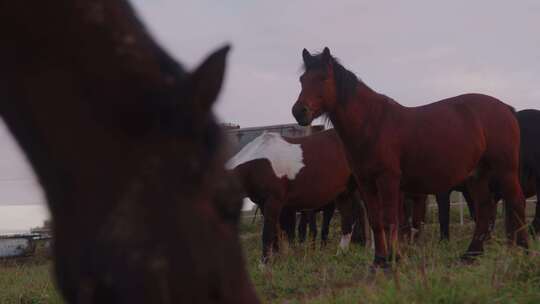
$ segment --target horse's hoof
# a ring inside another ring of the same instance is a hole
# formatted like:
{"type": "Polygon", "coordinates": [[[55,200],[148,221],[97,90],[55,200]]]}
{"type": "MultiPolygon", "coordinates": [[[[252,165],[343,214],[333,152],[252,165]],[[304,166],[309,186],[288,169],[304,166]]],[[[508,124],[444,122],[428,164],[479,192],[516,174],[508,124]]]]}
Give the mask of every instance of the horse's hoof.
{"type": "Polygon", "coordinates": [[[442,237],[439,239],[439,243],[448,243],[450,241],[449,238],[450,237],[442,237]]]}
{"type": "Polygon", "coordinates": [[[336,254],[336,256],[339,256],[348,252],[348,248],[344,248],[338,247],[336,254]]]}
{"type": "Polygon", "coordinates": [[[477,261],[477,258],[482,255],[482,252],[467,252],[460,257],[460,261],[465,264],[468,265],[472,264],[477,261]]]}
{"type": "Polygon", "coordinates": [[[270,268],[269,264],[270,260],[270,258],[266,257],[261,259],[258,265],[258,269],[261,271],[265,271],[269,269],[270,268]]]}
{"type": "Polygon", "coordinates": [[[384,265],[377,264],[373,263],[375,264],[370,265],[369,270],[369,277],[374,278],[377,273],[382,271],[382,273],[386,276],[388,276],[392,274],[393,273],[391,264],[387,263],[384,265]]]}
{"type": "Polygon", "coordinates": [[[266,269],[266,267],[269,262],[270,258],[268,257],[262,257],[258,265],[259,270],[261,270],[261,271],[266,269]]]}
{"type": "Polygon", "coordinates": [[[529,225],[529,232],[533,239],[538,239],[540,236],[540,224],[534,222],[529,225]]]}

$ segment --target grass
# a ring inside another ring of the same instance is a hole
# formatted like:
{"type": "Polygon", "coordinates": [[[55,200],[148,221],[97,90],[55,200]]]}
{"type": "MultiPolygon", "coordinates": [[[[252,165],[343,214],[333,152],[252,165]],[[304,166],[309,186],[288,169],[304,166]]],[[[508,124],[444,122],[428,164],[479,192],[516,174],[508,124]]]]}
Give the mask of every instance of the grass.
{"type": "MultiPolygon", "coordinates": [[[[439,242],[438,227],[433,221],[437,216],[436,209],[429,212],[424,234],[419,244],[402,247],[402,260],[390,274],[378,273],[374,275],[369,270],[373,254],[372,249],[353,246],[348,252],[337,254],[339,233],[335,223],[332,232],[332,240],[325,249],[314,249],[309,245],[295,245],[290,248],[286,245],[282,253],[275,257],[270,265],[261,270],[259,266],[260,246],[260,235],[255,235],[242,241],[247,252],[248,268],[259,295],[265,303],[540,303],[540,242],[531,240],[531,255],[525,255],[521,250],[509,248],[503,235],[503,222],[498,220],[493,238],[486,244],[486,254],[473,265],[464,265],[459,262],[459,257],[466,249],[472,235],[473,224],[466,218],[465,225],[451,225],[451,242],[439,242]]],[[[459,222],[459,209],[454,208],[452,218],[454,223],[459,222]]]]}
{"type": "Polygon", "coordinates": [[[0,304],[26,304],[49,303],[63,303],[62,299],[55,289],[53,281],[50,276],[52,264],[43,247],[38,247],[35,256],[21,259],[9,259],[0,261],[0,304]]]}
{"type": "MultiPolygon", "coordinates": [[[[472,223],[466,218],[465,225],[454,224],[451,228],[452,241],[441,243],[438,239],[438,225],[432,221],[437,217],[436,210],[429,210],[425,230],[419,244],[402,246],[402,261],[389,273],[371,274],[369,269],[373,253],[371,248],[351,247],[348,252],[336,253],[339,240],[338,218],[334,218],[331,233],[331,240],[327,247],[314,249],[310,244],[283,245],[282,252],[274,257],[271,264],[261,270],[259,260],[261,251],[260,242],[261,220],[257,219],[253,224],[250,218],[243,218],[241,226],[243,244],[246,255],[248,269],[261,300],[265,303],[486,303],[540,303],[540,242],[531,240],[531,254],[526,255],[520,250],[507,247],[504,241],[502,220],[498,220],[493,238],[486,245],[486,254],[473,265],[464,265],[459,262],[459,257],[465,250],[472,234],[472,223]]],[[[0,262],[0,303],[63,303],[55,290],[50,276],[51,262],[39,253],[36,257],[24,260],[11,260],[0,262]]],[[[460,222],[458,209],[454,207],[452,217],[454,223],[460,222]]]]}

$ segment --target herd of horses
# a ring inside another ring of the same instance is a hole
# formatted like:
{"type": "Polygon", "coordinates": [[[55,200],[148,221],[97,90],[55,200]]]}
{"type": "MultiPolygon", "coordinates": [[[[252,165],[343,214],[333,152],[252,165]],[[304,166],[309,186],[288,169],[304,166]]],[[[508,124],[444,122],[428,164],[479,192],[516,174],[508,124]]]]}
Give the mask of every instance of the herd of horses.
{"type": "MultiPolygon", "coordinates": [[[[237,230],[245,192],[264,208],[263,256],[267,256],[275,248],[280,213],[291,214],[297,209],[323,209],[333,200],[344,215],[356,213],[351,198],[357,190],[365,204],[375,243],[374,267],[388,267],[399,255],[398,229],[406,217],[405,197],[421,197],[428,193],[442,193],[458,186],[467,191],[473,201],[476,225],[472,241],[465,255],[468,259],[481,253],[493,223],[496,199],[505,200],[507,233],[510,243],[528,248],[528,237],[525,220],[525,198],[519,181],[536,186],[540,184],[539,111],[515,111],[495,98],[473,93],[410,109],[370,89],[332,56],[327,48],[317,56],[303,50],[305,71],[301,78],[302,90],[292,112],[298,123],[305,125],[325,114],[336,128],[304,139],[273,138],[278,151],[286,151],[292,167],[259,151],[266,160],[254,159],[258,173],[238,163],[237,170],[250,184],[236,179],[225,167],[225,142],[211,110],[223,81],[228,45],[212,53],[194,71],[187,71],[152,40],[126,0],[58,0],[54,1],[0,0],[0,115],[23,150],[44,189],[53,220],[55,279],[67,303],[259,303],[245,267],[237,230]],[[275,173],[269,180],[262,180],[264,170],[275,173]],[[266,196],[258,196],[258,187],[268,187],[266,196]],[[312,173],[318,179],[307,179],[309,169],[312,173]]],[[[353,220],[344,216],[343,232],[349,236],[353,220]]],[[[421,215],[413,206],[413,218],[421,215]]],[[[536,218],[533,225],[538,230],[540,223],[536,218]]]]}

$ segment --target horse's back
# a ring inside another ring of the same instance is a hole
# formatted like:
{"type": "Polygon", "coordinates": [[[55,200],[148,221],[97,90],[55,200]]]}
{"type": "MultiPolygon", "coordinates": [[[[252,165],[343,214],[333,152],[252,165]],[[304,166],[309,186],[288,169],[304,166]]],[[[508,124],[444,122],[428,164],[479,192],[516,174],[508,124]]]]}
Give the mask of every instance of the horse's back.
{"type": "Polygon", "coordinates": [[[323,131],[309,136],[298,138],[285,138],[291,143],[301,145],[303,153],[303,159],[305,166],[299,173],[295,180],[289,182],[289,191],[290,203],[305,209],[309,205],[322,205],[333,199],[340,193],[346,190],[348,180],[351,174],[350,168],[346,158],[344,148],[338,135],[334,129],[323,131]]]}
{"type": "Polygon", "coordinates": [[[519,132],[515,112],[513,108],[496,98],[488,95],[473,93],[469,93],[441,100],[437,102],[419,108],[419,111],[430,117],[429,119],[436,120],[440,124],[448,124],[446,128],[454,128],[455,132],[468,131],[473,136],[477,136],[476,132],[481,132],[488,146],[495,144],[502,139],[506,144],[519,142],[519,132]]]}
{"type": "Polygon", "coordinates": [[[317,173],[315,172],[323,173],[330,178],[334,178],[343,174],[350,175],[350,169],[345,154],[345,150],[341,141],[337,133],[334,129],[329,129],[309,136],[298,138],[284,138],[291,143],[300,144],[302,149],[304,162],[306,166],[303,173],[302,170],[299,175],[306,174],[311,175],[317,173]]]}

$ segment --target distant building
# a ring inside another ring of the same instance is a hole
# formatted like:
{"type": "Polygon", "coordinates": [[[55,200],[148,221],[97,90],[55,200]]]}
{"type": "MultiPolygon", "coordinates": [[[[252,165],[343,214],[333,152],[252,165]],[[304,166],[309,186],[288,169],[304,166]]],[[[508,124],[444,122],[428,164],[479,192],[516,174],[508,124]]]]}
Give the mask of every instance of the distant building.
{"type": "Polygon", "coordinates": [[[247,144],[260,135],[265,131],[270,132],[278,133],[284,136],[291,137],[301,137],[324,130],[324,126],[322,125],[303,127],[297,124],[286,124],[263,126],[258,127],[240,128],[239,125],[227,123],[229,124],[221,124],[224,128],[227,140],[229,141],[230,149],[228,155],[230,157],[234,156],[238,152],[247,144]]]}
{"type": "Polygon", "coordinates": [[[240,127],[240,125],[232,123],[221,123],[220,125],[223,129],[228,130],[235,129],[239,129],[240,127]]]}

